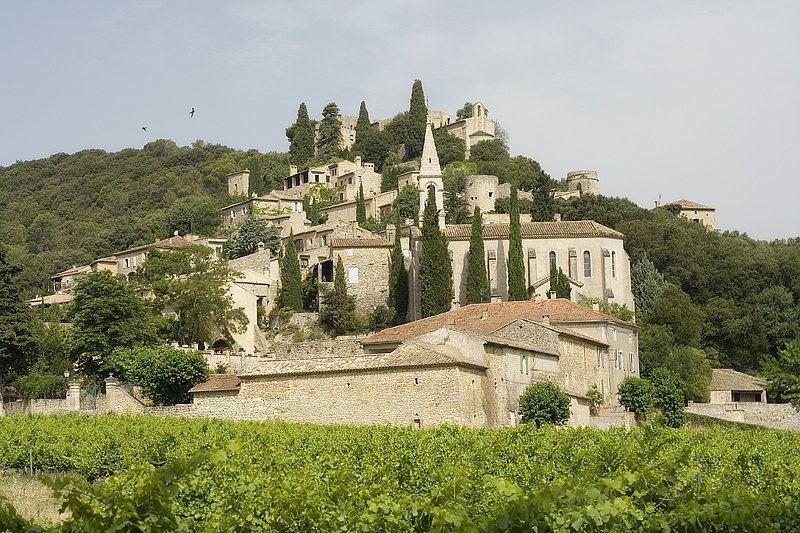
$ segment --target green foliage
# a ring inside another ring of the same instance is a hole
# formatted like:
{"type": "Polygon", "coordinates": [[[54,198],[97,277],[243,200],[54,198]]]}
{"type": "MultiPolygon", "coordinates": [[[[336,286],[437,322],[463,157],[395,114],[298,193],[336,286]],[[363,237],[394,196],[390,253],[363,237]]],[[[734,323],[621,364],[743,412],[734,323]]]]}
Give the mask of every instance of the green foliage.
{"type": "Polygon", "coordinates": [[[593,384],[591,388],[587,391],[586,395],[589,399],[589,407],[591,416],[597,416],[598,412],[598,407],[604,403],[605,399],[603,393],[598,389],[596,384],[593,384]]]}
{"type": "Polygon", "coordinates": [[[323,118],[320,122],[316,146],[316,158],[323,161],[341,155],[341,148],[342,139],[340,114],[338,106],[332,102],[325,106],[322,113],[323,118]]]}
{"type": "Polygon", "coordinates": [[[392,326],[396,324],[396,315],[394,309],[388,307],[384,305],[377,305],[373,311],[372,316],[372,331],[379,331],[392,326]]]}
{"type": "Polygon", "coordinates": [[[637,311],[642,312],[649,310],[661,296],[666,286],[666,282],[662,274],[657,270],[655,266],[647,257],[643,257],[632,264],[631,269],[631,286],[637,311]]]}
{"type": "Polygon", "coordinates": [[[317,268],[313,268],[308,271],[302,282],[303,303],[303,309],[309,311],[315,312],[318,311],[318,304],[319,288],[317,268]]]}
{"type": "Polygon", "coordinates": [[[700,349],[676,343],[676,341],[668,327],[659,325],[645,325],[640,334],[639,343],[639,351],[641,370],[646,375],[655,369],[661,367],[673,370],[682,378],[686,399],[701,402],[707,401],[710,393],[709,389],[711,378],[711,362],[706,352],[700,349]]]}
{"type": "Polygon", "coordinates": [[[35,347],[35,340],[33,336],[33,317],[30,307],[21,297],[21,293],[17,278],[21,268],[8,262],[6,258],[6,250],[0,244],[0,398],[2,398],[4,389],[4,378],[9,375],[24,371],[32,361],[35,347]]]}
{"type": "Polygon", "coordinates": [[[444,207],[446,215],[446,223],[451,224],[458,224],[469,223],[470,219],[470,214],[467,202],[464,196],[465,182],[467,176],[475,173],[476,167],[473,163],[467,162],[459,161],[450,163],[443,169],[444,201],[444,207]]]}
{"type": "MultiPolygon", "coordinates": [[[[470,147],[470,161],[478,164],[479,170],[481,167],[481,163],[490,162],[504,162],[510,158],[507,145],[502,139],[494,138],[496,139],[481,141],[470,147]]],[[[479,173],[484,173],[480,169],[479,173]]]]}
{"type": "Polygon", "coordinates": [[[394,313],[394,319],[399,323],[405,322],[407,315],[409,292],[409,282],[401,242],[401,232],[402,224],[398,221],[395,227],[395,242],[389,259],[388,306],[394,313]]]}
{"type": "Polygon", "coordinates": [[[221,336],[232,343],[234,332],[243,332],[249,321],[242,310],[233,308],[233,301],[228,291],[228,283],[234,278],[225,261],[215,259],[210,248],[199,245],[190,245],[175,249],[164,251],[152,248],[140,270],[139,279],[153,291],[155,308],[167,312],[166,319],[170,328],[170,338],[184,345],[200,342],[212,343],[221,336]]]}
{"type": "Polygon", "coordinates": [[[599,305],[599,311],[623,321],[628,322],[633,322],[634,318],[634,312],[629,309],[626,304],[619,304],[615,302],[604,302],[597,298],[579,298],[578,304],[591,309],[595,303],[599,305]]]}
{"type": "Polygon", "coordinates": [[[778,358],[767,362],[763,372],[769,381],[767,391],[774,397],[789,401],[796,406],[800,405],[800,337],[787,344],[785,348],[779,351],[778,358]]]}
{"type": "Polygon", "coordinates": [[[570,299],[571,291],[571,284],[567,275],[563,273],[563,271],[560,267],[556,269],[555,265],[551,265],[550,274],[550,279],[549,283],[550,289],[548,293],[548,298],[551,298],[551,293],[555,291],[555,298],[570,299]]]}
{"type": "Polygon", "coordinates": [[[337,260],[334,271],[334,284],[332,289],[323,290],[323,305],[320,315],[320,321],[327,329],[335,335],[342,335],[355,332],[360,329],[356,314],[356,305],[355,298],[348,294],[344,268],[341,256],[337,256],[337,260]]]}
{"type": "MultiPolygon", "coordinates": [[[[751,531],[754,523],[762,532],[797,531],[800,513],[796,500],[800,467],[793,452],[800,444],[800,435],[785,431],[724,429],[678,430],[653,427],[613,430],[520,427],[489,431],[450,426],[416,432],[408,428],[340,426],[133,416],[96,417],[76,416],[0,417],[0,468],[25,468],[30,448],[36,470],[68,470],[90,479],[110,475],[100,483],[64,480],[55,484],[69,512],[64,524],[53,525],[51,531],[108,531],[117,526],[126,531],[635,531],[751,531]]],[[[32,527],[7,506],[0,509],[0,525],[14,532],[32,527]]]]}
{"type": "Polygon", "coordinates": [[[467,259],[466,280],[466,304],[490,302],[490,287],[486,269],[486,260],[483,237],[481,212],[479,207],[475,205],[471,230],[470,242],[467,259]]]}
{"type": "Polygon", "coordinates": [[[315,138],[314,122],[310,120],[306,105],[303,101],[299,106],[297,118],[295,123],[286,129],[286,136],[290,143],[289,152],[290,161],[299,167],[303,167],[313,159],[315,151],[315,138]]]}
{"type": "Polygon", "coordinates": [[[456,111],[456,118],[459,120],[473,117],[474,109],[474,104],[468,101],[464,103],[463,107],[456,111]]]}
{"type": "Polygon", "coordinates": [[[177,200],[169,209],[167,215],[167,228],[169,235],[176,231],[180,234],[195,234],[203,236],[212,236],[216,234],[222,219],[219,207],[215,201],[208,197],[189,196],[177,200]]]}
{"type": "Polygon", "coordinates": [[[359,182],[359,188],[357,197],[356,208],[356,218],[359,225],[363,225],[367,221],[366,212],[365,201],[363,189],[363,184],[359,182]]]}
{"type": "Polygon", "coordinates": [[[255,217],[251,213],[234,232],[226,243],[227,255],[229,259],[234,259],[248,255],[257,252],[259,248],[259,243],[263,243],[265,248],[270,250],[273,255],[278,253],[280,249],[280,231],[265,220],[255,217]]]}
{"type": "Polygon", "coordinates": [[[433,136],[437,151],[441,167],[443,168],[449,164],[456,162],[464,162],[466,145],[464,140],[448,133],[446,127],[441,127],[433,130],[433,136]]]}
{"type": "Polygon", "coordinates": [[[654,404],[661,412],[664,418],[664,423],[669,427],[678,428],[682,427],[685,421],[684,407],[685,405],[683,383],[680,377],[677,373],[665,368],[657,368],[650,374],[649,379],[653,386],[654,390],[654,404]]]}
{"type": "Polygon", "coordinates": [[[446,240],[438,225],[438,215],[434,187],[428,189],[428,195],[423,216],[419,273],[419,280],[422,318],[442,313],[450,310],[452,305],[453,293],[452,267],[446,240]]]}
{"type": "Polygon", "coordinates": [[[551,181],[548,176],[543,173],[539,173],[533,183],[532,194],[531,221],[552,221],[556,212],[555,202],[551,193],[551,181]]]}
{"type": "Polygon", "coordinates": [[[507,264],[508,276],[508,301],[523,301],[529,299],[525,277],[525,272],[522,248],[522,241],[519,210],[517,199],[517,192],[515,187],[511,187],[511,193],[509,237],[509,243],[507,264]]]}
{"type": "Polygon", "coordinates": [[[18,382],[23,399],[28,400],[46,398],[57,398],[64,399],[67,391],[67,383],[66,379],[63,375],[55,374],[44,374],[36,372],[32,372],[19,378],[18,382]]]}
{"type": "Polygon", "coordinates": [[[287,243],[284,247],[284,251],[282,260],[280,264],[280,284],[277,301],[277,307],[282,308],[290,308],[298,312],[302,311],[303,306],[302,283],[298,255],[294,243],[293,232],[290,232],[290,236],[287,243]]]}
{"type": "Polygon", "coordinates": [[[629,411],[634,412],[638,418],[645,418],[652,410],[655,404],[655,390],[652,384],[649,380],[632,376],[626,376],[618,386],[618,395],[620,403],[629,411]]]}
{"type": "Polygon", "coordinates": [[[664,289],[660,297],[653,302],[649,311],[643,316],[643,320],[650,325],[662,325],[669,328],[677,342],[690,346],[699,346],[703,329],[704,317],[702,310],[692,303],[690,297],[679,288],[673,285],[668,285],[664,289]]]}
{"type": "Polygon", "coordinates": [[[209,375],[209,368],[204,355],[199,351],[191,351],[165,346],[154,348],[139,347],[130,349],[117,349],[112,355],[112,363],[129,382],[140,387],[145,396],[155,405],[173,405],[177,403],[191,403],[191,397],[188,391],[194,386],[207,380],[209,375]]]}
{"type": "Polygon", "coordinates": [[[108,271],[99,271],[85,274],[78,278],[77,283],[73,291],[73,299],[69,305],[67,319],[74,325],[70,331],[74,357],[85,374],[97,375],[106,368],[106,360],[116,348],[155,345],[164,339],[159,330],[162,322],[144,299],[138,296],[133,285],[126,283],[122,276],[114,276],[108,271]]]}
{"type": "Polygon", "coordinates": [[[408,124],[405,139],[406,158],[410,159],[419,157],[422,153],[427,120],[427,109],[421,80],[415,80],[412,87],[408,117],[408,124]]]}
{"type": "Polygon", "coordinates": [[[416,220],[419,214],[419,193],[415,187],[411,185],[407,185],[400,190],[392,205],[393,212],[397,212],[402,219],[412,219],[416,220]]]}
{"type": "Polygon", "coordinates": [[[537,428],[541,427],[543,424],[562,425],[568,421],[570,416],[570,398],[554,384],[548,381],[540,381],[527,387],[519,399],[519,410],[523,423],[534,423],[537,428]]]}

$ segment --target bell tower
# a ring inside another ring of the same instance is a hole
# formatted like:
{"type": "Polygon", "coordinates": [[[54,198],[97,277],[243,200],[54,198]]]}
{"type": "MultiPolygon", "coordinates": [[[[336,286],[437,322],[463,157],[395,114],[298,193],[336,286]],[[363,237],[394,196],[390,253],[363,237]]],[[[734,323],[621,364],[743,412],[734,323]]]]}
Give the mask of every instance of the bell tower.
{"type": "Polygon", "coordinates": [[[429,121],[426,125],[426,129],[418,179],[418,187],[420,198],[420,205],[419,218],[421,224],[429,188],[434,186],[437,211],[439,215],[439,224],[440,228],[444,227],[443,181],[441,168],[432,132],[431,124],[429,121]]]}

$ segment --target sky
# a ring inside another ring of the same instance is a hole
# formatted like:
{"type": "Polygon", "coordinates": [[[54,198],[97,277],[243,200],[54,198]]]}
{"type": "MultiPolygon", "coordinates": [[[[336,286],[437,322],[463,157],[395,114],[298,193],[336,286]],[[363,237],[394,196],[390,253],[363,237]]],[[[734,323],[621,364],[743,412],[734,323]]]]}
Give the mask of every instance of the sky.
{"type": "Polygon", "coordinates": [[[373,121],[408,109],[412,81],[421,79],[430,108],[453,114],[467,101],[481,101],[509,136],[510,152],[536,159],[550,176],[561,180],[571,170],[596,169],[603,195],[627,197],[645,208],[683,198],[715,207],[718,227],[766,240],[800,236],[800,17],[800,2],[774,0],[618,0],[502,1],[444,0],[128,1],[4,1],[0,21],[0,166],[91,148],[116,151],[166,137],[186,146],[198,139],[243,150],[287,151],[285,128],[295,120],[300,102],[306,102],[311,117],[319,119],[325,103],[336,102],[344,115],[357,115],[360,102],[365,101],[373,121]]]}

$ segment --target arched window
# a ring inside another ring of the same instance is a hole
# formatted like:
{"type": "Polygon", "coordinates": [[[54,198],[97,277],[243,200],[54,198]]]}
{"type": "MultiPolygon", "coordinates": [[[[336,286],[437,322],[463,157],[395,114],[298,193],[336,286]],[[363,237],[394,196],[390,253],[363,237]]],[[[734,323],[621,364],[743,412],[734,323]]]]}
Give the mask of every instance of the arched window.
{"type": "Polygon", "coordinates": [[[590,278],[592,274],[591,259],[591,255],[589,251],[584,251],[583,256],[583,266],[584,278],[590,278]]]}
{"type": "Polygon", "coordinates": [[[616,279],[616,252],[612,250],[611,255],[611,275],[612,279],[616,279]]]}
{"type": "Polygon", "coordinates": [[[550,251],[549,254],[549,260],[550,268],[552,269],[556,268],[556,254],[554,251],[550,251]]]}

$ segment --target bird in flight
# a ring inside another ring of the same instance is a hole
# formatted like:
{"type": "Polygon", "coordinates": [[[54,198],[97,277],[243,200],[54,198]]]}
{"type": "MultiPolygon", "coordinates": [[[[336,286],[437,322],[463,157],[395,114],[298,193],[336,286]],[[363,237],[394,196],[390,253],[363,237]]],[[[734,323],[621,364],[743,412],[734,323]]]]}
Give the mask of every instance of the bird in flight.
{"type": "Polygon", "coordinates": [[[194,107],[192,107],[190,113],[190,118],[194,116],[195,111],[194,107]]]}
{"type": "Polygon", "coordinates": [[[147,131],[147,127],[144,126],[140,128],[142,129],[142,130],[146,132],[147,131]]]}

